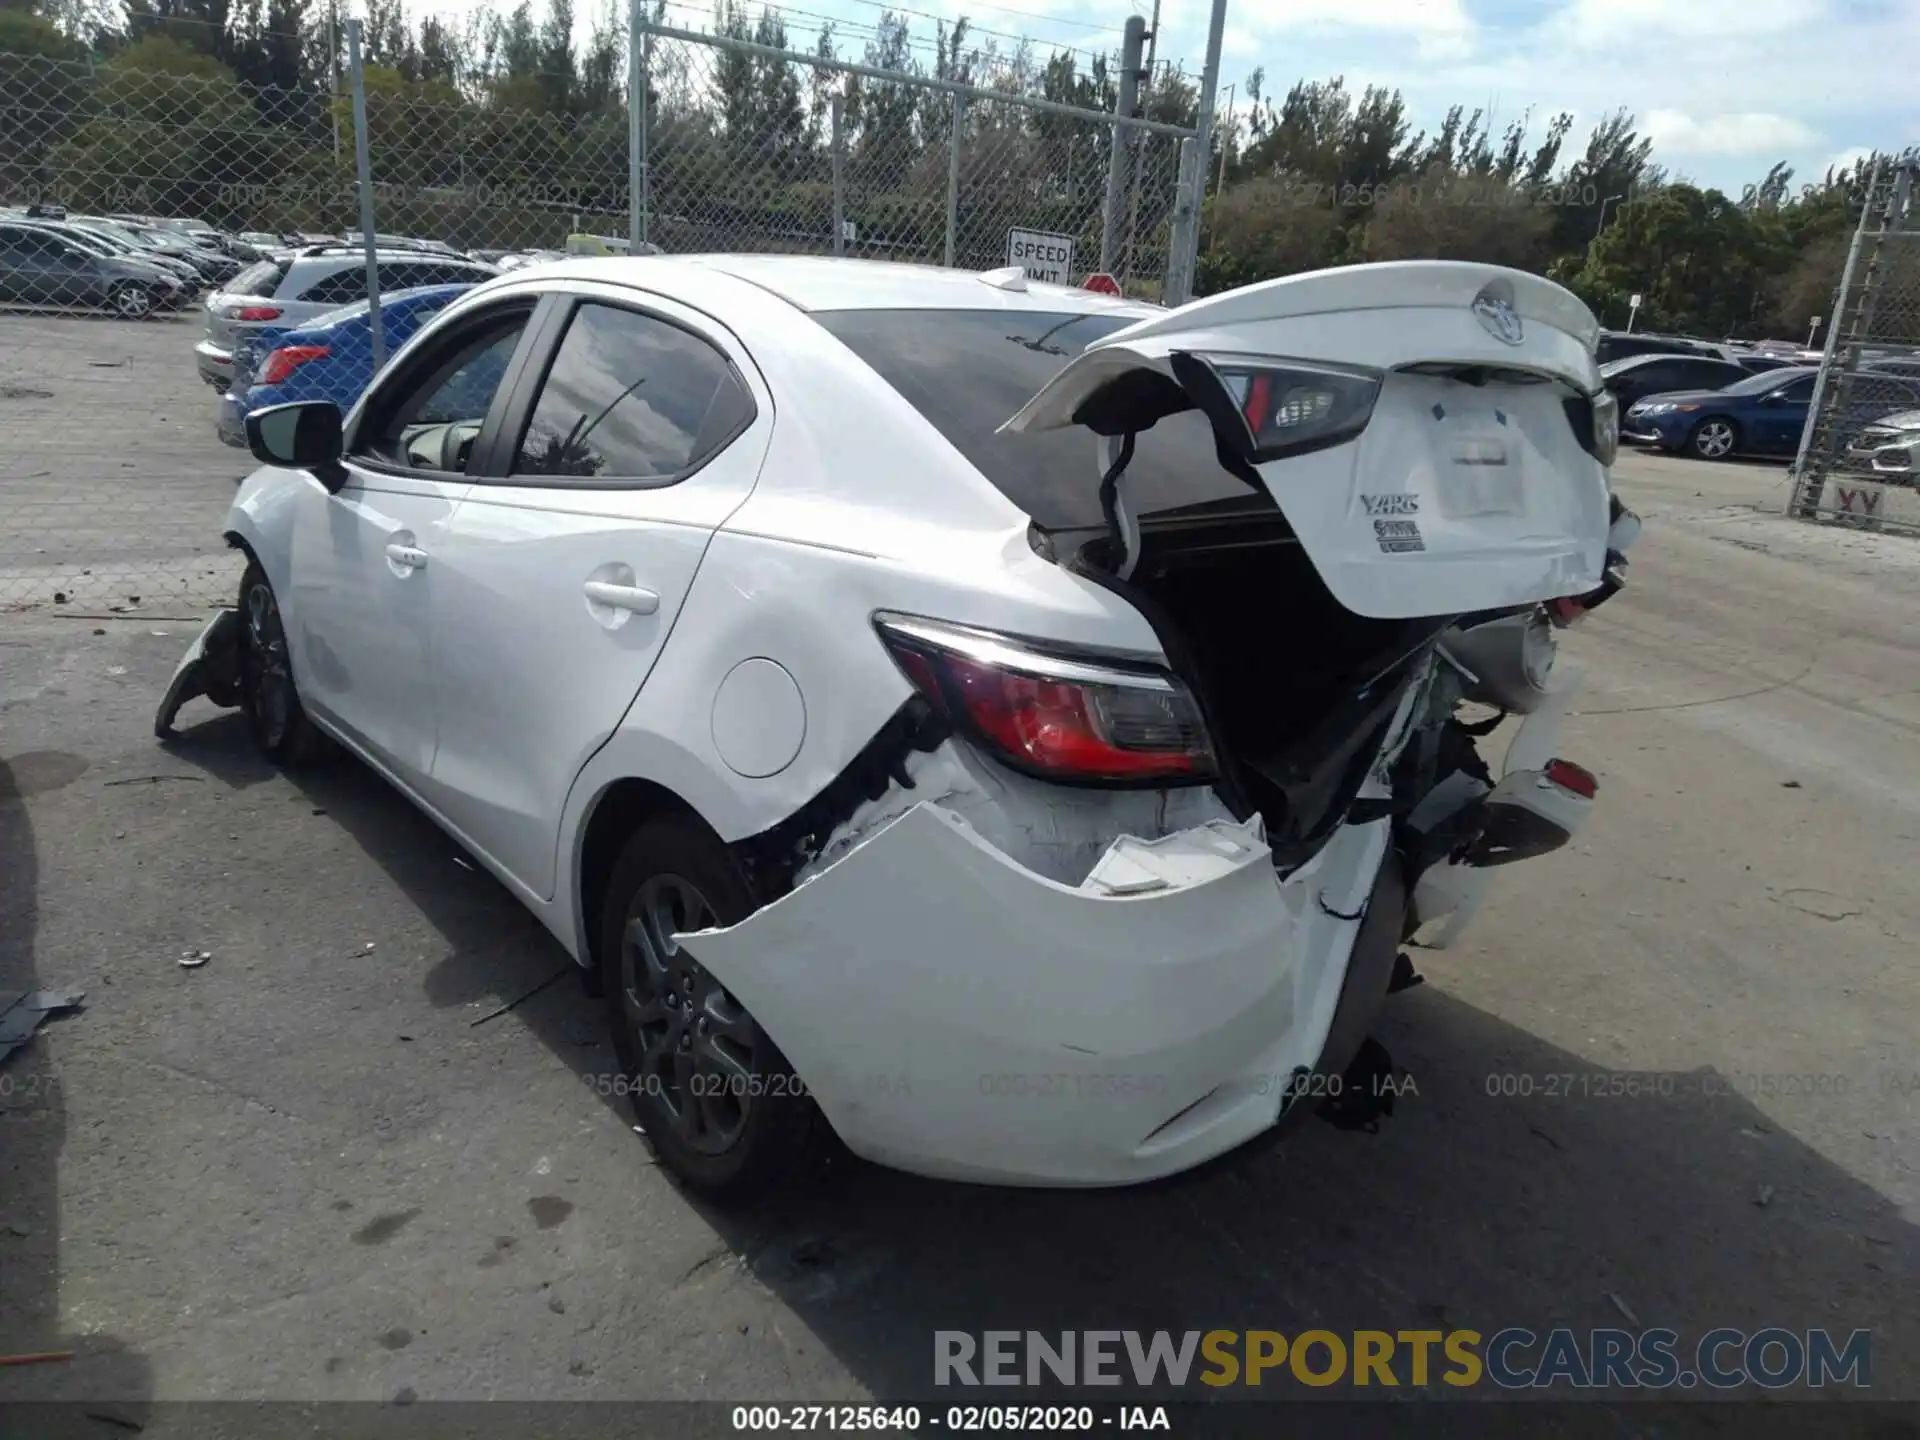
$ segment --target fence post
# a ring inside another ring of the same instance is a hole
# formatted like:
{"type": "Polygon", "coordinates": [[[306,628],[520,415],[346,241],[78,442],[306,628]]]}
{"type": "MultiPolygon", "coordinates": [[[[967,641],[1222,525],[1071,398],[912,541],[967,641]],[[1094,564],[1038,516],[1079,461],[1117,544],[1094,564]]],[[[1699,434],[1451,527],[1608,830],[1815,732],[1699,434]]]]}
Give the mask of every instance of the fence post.
{"type": "Polygon", "coordinates": [[[1170,247],[1171,293],[1163,297],[1169,305],[1184,304],[1190,298],[1196,274],[1200,220],[1209,168],[1220,71],[1227,0],[1212,0],[1194,136],[1183,148],[1178,223],[1170,247]]]}
{"type": "Polygon", "coordinates": [[[1103,273],[1115,272],[1118,241],[1125,219],[1126,162],[1130,151],[1131,130],[1117,121],[1132,117],[1136,107],[1140,69],[1146,29],[1146,21],[1138,15],[1129,17],[1124,27],[1118,91],[1112,127],[1108,171],[1103,209],[1099,269],[1103,273]]]}
{"type": "Polygon", "coordinates": [[[628,132],[629,154],[629,240],[632,253],[637,253],[647,239],[647,86],[648,80],[647,47],[651,37],[642,32],[642,7],[646,0],[629,0],[628,132]]]}
{"type": "Polygon", "coordinates": [[[960,93],[954,92],[951,97],[950,135],[945,243],[945,267],[955,267],[962,135],[965,100],[960,93]]]}
{"type": "Polygon", "coordinates": [[[349,70],[355,138],[355,151],[360,218],[370,310],[369,317],[373,366],[376,373],[384,364],[386,353],[379,292],[376,239],[362,45],[362,20],[350,17],[346,23],[349,52],[349,70]]]}
{"type": "Polygon", "coordinates": [[[844,140],[843,121],[843,95],[836,93],[830,97],[832,183],[833,187],[833,254],[837,257],[845,254],[844,140]]]}
{"type": "Polygon", "coordinates": [[[1175,206],[1170,231],[1168,261],[1162,300],[1169,307],[1178,307],[1191,298],[1197,252],[1199,195],[1204,186],[1206,165],[1201,160],[1197,141],[1193,136],[1181,140],[1176,176],[1175,206]]]}
{"type": "Polygon", "coordinates": [[[1816,519],[1825,487],[1824,469],[1810,484],[1807,474],[1811,445],[1833,377],[1842,312],[1850,301],[1863,240],[1875,217],[1875,201],[1878,194],[1883,162],[1877,159],[1867,179],[1860,220],[1853,234],[1827,320],[1828,331],[1795,458],[1789,470],[1791,495],[1789,513],[1805,519],[1816,519]]]}

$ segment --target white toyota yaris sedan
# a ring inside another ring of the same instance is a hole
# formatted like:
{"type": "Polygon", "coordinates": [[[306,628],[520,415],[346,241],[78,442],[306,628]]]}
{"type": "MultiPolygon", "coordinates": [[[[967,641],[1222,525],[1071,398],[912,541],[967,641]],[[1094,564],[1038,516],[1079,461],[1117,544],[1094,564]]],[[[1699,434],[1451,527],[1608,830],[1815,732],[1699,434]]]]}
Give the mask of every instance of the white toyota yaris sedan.
{"type": "Polygon", "coordinates": [[[291,764],[336,741],[384,775],[534,910],[604,995],[637,1117],[666,1166],[706,1195],[744,1199],[785,1176],[825,1126],[865,1158],[936,1176],[1022,1184],[1117,1185],[1186,1170],[1309,1112],[1364,1125],[1390,1105],[1390,1060],[1366,1037],[1409,935],[1444,943],[1476,907],[1493,867],[1562,846],[1587,816],[1595,781],[1554,749],[1574,674],[1554,661],[1556,632],[1613,592],[1637,521],[1608,492],[1617,423],[1594,366],[1594,317],[1557,284],[1499,267],[1433,262],[1362,266],[1264,283],[1170,311],[1020,278],[826,259],[722,256],[569,261],[498,278],[451,304],[395,357],[345,419],[328,403],[280,406],[247,419],[260,470],[241,485],[227,535],[249,558],[237,608],[215,619],[184,659],[155,724],[163,736],[190,697],[243,707],[263,751],[291,764]],[[1469,702],[1527,715],[1497,773],[1477,755],[1469,702]]]}

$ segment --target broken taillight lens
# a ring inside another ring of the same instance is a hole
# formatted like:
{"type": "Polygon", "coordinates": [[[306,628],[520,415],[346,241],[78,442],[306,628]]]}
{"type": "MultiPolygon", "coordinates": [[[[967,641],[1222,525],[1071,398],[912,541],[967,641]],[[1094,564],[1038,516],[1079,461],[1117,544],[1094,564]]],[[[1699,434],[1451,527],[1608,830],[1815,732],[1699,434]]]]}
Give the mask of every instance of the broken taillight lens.
{"type": "Polygon", "coordinates": [[[1544,771],[1545,777],[1555,785],[1583,798],[1593,799],[1597,792],[1597,780],[1589,771],[1572,762],[1557,758],[1550,761],[1544,771]]]}
{"type": "Polygon", "coordinates": [[[1172,675],[1150,666],[1051,651],[989,632],[908,617],[882,616],[876,622],[882,638],[911,682],[964,732],[1018,770],[1067,784],[1162,784],[1206,781],[1216,774],[1215,758],[1200,711],[1190,692],[1172,675]]]}

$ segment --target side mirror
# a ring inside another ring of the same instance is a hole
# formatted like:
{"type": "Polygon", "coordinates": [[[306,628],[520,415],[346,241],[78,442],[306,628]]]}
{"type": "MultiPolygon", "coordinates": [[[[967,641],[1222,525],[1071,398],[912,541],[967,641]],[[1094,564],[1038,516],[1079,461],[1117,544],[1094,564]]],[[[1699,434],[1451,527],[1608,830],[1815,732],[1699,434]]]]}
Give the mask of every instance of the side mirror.
{"type": "Polygon", "coordinates": [[[337,492],[345,482],[346,472],[340,461],[343,449],[341,411],[332,401],[309,401],[271,406],[248,414],[245,423],[249,446],[253,455],[264,464],[309,470],[330,492],[337,492]]]}

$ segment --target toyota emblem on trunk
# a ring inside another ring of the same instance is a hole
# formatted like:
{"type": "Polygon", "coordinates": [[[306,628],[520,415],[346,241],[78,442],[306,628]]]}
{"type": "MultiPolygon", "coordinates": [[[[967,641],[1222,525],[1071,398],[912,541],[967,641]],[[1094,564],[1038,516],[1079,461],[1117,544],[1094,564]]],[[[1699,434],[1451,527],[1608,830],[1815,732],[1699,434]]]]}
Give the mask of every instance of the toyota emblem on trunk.
{"type": "Polygon", "coordinates": [[[1471,309],[1485,329],[1496,339],[1508,345],[1518,345],[1522,343],[1524,331],[1522,321],[1513,304],[1511,287],[1505,280],[1496,280],[1485,286],[1472,303],[1471,309]]]}

